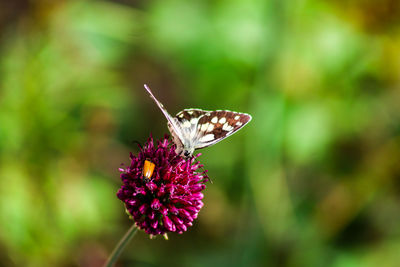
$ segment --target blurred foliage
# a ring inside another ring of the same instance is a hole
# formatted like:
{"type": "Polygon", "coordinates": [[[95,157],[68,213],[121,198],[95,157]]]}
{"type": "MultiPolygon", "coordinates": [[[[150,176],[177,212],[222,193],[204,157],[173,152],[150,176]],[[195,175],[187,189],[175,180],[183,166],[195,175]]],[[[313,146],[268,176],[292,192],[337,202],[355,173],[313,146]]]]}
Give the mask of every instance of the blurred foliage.
{"type": "Polygon", "coordinates": [[[122,256],[120,266],[398,266],[400,242],[400,3],[395,0],[331,0],[327,1],[305,0],[161,1],[37,1],[17,0],[0,3],[0,266],[99,266],[131,223],[115,195],[120,185],[118,169],[121,163],[128,163],[129,151],[138,152],[132,141],[145,142],[151,131],[157,139],[167,132],[165,119],[144,91],[142,84],[147,82],[172,114],[184,108],[228,109],[252,113],[253,121],[242,131],[217,145],[204,150],[201,158],[214,183],[208,185],[205,195],[205,205],[195,225],[184,235],[171,235],[169,242],[159,238],[151,240],[143,233],[138,234],[122,256]]]}

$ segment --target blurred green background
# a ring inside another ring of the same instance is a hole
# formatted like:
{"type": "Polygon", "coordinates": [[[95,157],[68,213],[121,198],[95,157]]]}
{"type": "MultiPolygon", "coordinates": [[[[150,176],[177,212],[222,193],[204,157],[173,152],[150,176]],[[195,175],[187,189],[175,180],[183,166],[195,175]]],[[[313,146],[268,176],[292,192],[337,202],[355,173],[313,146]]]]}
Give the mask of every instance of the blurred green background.
{"type": "Polygon", "coordinates": [[[205,204],[194,226],[182,235],[169,234],[169,242],[160,237],[152,241],[141,231],[132,241],[120,259],[119,266],[400,266],[400,2],[396,0],[317,0],[146,1],[142,0],[78,1],[15,0],[0,2],[0,266],[100,266],[131,223],[115,193],[121,185],[118,169],[121,163],[129,163],[129,152],[138,153],[134,140],[144,143],[151,132],[158,139],[168,132],[165,119],[142,87],[147,82],[172,115],[185,108],[228,109],[251,113],[254,120],[240,132],[217,145],[203,150],[200,158],[213,181],[205,191],[205,204]]]}

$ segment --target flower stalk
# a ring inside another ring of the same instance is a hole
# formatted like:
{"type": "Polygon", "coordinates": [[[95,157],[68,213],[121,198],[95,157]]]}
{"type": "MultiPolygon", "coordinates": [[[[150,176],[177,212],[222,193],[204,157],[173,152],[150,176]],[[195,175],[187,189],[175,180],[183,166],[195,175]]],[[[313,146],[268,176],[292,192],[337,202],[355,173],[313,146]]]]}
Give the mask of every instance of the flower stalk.
{"type": "Polygon", "coordinates": [[[132,224],[132,225],[130,228],[125,234],[114,249],[107,261],[103,266],[105,267],[109,267],[113,266],[115,262],[116,262],[126,246],[136,233],[138,229],[135,225],[136,224],[132,224]]]}

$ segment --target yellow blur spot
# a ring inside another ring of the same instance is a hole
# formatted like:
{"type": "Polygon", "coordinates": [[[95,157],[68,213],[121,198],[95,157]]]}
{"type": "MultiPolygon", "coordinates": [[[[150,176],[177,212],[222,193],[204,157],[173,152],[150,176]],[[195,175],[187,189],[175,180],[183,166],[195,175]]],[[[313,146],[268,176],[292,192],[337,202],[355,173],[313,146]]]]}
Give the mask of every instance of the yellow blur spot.
{"type": "Polygon", "coordinates": [[[153,174],[155,168],[155,164],[148,159],[146,159],[144,163],[143,170],[142,174],[144,178],[150,180],[153,174]]]}

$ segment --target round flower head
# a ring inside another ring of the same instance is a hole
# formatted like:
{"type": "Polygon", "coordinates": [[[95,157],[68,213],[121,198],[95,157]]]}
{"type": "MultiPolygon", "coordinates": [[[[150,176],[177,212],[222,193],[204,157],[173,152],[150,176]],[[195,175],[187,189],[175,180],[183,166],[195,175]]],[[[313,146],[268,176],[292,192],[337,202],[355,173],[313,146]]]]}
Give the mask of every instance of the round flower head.
{"type": "Polygon", "coordinates": [[[198,172],[197,170],[203,166],[198,162],[194,163],[195,158],[199,156],[186,160],[179,156],[175,152],[175,147],[171,146],[167,134],[164,138],[157,142],[157,148],[154,145],[152,136],[136,156],[130,153],[131,165],[126,168],[120,168],[123,185],[118,191],[117,196],[120,200],[124,202],[126,209],[136,223],[137,227],[152,235],[166,234],[168,232],[184,233],[188,227],[192,225],[193,220],[197,218],[198,213],[203,205],[202,199],[204,195],[200,192],[206,187],[205,183],[208,179],[206,171],[198,172]],[[145,165],[150,167],[150,169],[146,167],[143,171],[145,165]]]}

